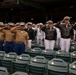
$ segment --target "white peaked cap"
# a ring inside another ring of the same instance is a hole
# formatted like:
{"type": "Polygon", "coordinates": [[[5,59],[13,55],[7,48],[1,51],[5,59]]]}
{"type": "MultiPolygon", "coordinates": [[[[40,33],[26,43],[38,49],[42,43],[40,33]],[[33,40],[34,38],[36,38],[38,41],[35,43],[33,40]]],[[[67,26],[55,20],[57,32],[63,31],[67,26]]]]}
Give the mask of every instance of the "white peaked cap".
{"type": "Polygon", "coordinates": [[[21,23],[17,23],[14,25],[19,25],[21,23]]]}
{"type": "Polygon", "coordinates": [[[8,25],[14,26],[14,23],[10,22],[9,21],[8,25]]]}
{"type": "Polygon", "coordinates": [[[25,22],[20,22],[21,27],[23,25],[25,25],[25,22]]]}
{"type": "Polygon", "coordinates": [[[45,23],[54,23],[52,22],[54,21],[50,20],[45,23]]]}
{"type": "Polygon", "coordinates": [[[68,19],[69,21],[71,17],[67,16],[66,17],[65,15],[64,20],[68,19]]]}
{"type": "Polygon", "coordinates": [[[30,25],[28,24],[32,25],[34,23],[30,22],[27,22],[27,25],[30,25]]]}
{"type": "Polygon", "coordinates": [[[43,23],[39,23],[39,25],[43,25],[43,23]]]}
{"type": "Polygon", "coordinates": [[[4,26],[4,23],[2,22],[0,22],[0,25],[3,26],[4,26]]]}

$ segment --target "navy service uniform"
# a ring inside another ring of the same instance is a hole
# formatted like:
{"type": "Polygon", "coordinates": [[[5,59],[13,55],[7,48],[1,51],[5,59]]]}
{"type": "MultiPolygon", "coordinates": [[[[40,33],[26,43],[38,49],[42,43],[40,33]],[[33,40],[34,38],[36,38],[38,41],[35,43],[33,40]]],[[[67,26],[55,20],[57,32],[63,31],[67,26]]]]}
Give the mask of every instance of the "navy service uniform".
{"type": "MultiPolygon", "coordinates": [[[[41,28],[43,32],[44,30],[45,34],[45,49],[54,50],[55,42],[57,38],[57,34],[56,29],[52,26],[53,27],[45,26],[41,28]]],[[[53,22],[51,21],[52,20],[48,21],[49,26],[51,23],[53,26],[53,22]]]]}

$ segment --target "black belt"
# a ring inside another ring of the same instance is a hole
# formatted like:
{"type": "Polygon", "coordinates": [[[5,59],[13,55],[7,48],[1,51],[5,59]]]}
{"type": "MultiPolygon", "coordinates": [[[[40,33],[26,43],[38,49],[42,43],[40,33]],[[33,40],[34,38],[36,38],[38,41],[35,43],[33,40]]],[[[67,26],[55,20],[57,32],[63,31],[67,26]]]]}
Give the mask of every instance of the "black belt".
{"type": "Polygon", "coordinates": [[[5,40],[0,40],[0,41],[4,41],[5,40]]]}
{"type": "Polygon", "coordinates": [[[16,42],[14,43],[22,44],[25,42],[16,42]]]}

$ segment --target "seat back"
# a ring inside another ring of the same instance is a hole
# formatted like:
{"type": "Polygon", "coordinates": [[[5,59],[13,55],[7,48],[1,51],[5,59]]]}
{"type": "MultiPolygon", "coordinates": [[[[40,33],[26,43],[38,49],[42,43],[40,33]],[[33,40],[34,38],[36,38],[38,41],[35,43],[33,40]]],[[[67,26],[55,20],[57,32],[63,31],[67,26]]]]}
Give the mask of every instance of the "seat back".
{"type": "Polygon", "coordinates": [[[19,56],[17,56],[16,62],[15,60],[14,65],[15,71],[17,71],[28,72],[29,70],[29,66],[31,58],[30,57],[28,54],[23,54],[19,56]]]}
{"type": "Polygon", "coordinates": [[[1,61],[3,67],[7,67],[8,71],[11,72],[13,71],[13,66],[14,68],[13,63],[13,61],[17,60],[16,59],[16,55],[17,57],[16,53],[11,52],[7,54],[6,53],[3,59],[1,61]]]}
{"type": "Polygon", "coordinates": [[[71,47],[70,45],[70,50],[71,52],[76,51],[76,45],[72,45],[71,47]]]}
{"type": "Polygon", "coordinates": [[[36,50],[41,50],[41,48],[37,47],[32,49],[36,50]]]}
{"type": "Polygon", "coordinates": [[[35,48],[40,46],[36,43],[34,43],[33,45],[32,43],[32,48],[35,48]]]}
{"type": "Polygon", "coordinates": [[[61,48],[60,47],[56,45],[55,44],[54,50],[57,51],[61,48]]]}
{"type": "Polygon", "coordinates": [[[37,56],[31,59],[31,63],[30,64],[37,67],[45,67],[45,66],[47,63],[47,61],[45,57],[41,56],[37,56]]]}
{"type": "Polygon", "coordinates": [[[19,56],[17,56],[16,62],[19,63],[26,64],[24,63],[29,64],[31,59],[29,55],[27,54],[22,54],[19,56]]]}
{"type": "Polygon", "coordinates": [[[45,46],[43,45],[39,45],[39,49],[40,47],[43,51],[45,48],[45,46]]]}
{"type": "Polygon", "coordinates": [[[46,72],[45,69],[47,66],[47,61],[45,57],[41,56],[37,56],[31,59],[30,68],[30,73],[33,75],[45,75],[46,72]]]}
{"type": "Polygon", "coordinates": [[[41,53],[42,52],[41,48],[33,48],[32,50],[31,48],[31,53],[41,53]]]}
{"type": "Polygon", "coordinates": [[[76,45],[76,41],[75,41],[71,42],[72,47],[74,45],[76,45]]]}
{"type": "Polygon", "coordinates": [[[54,58],[55,52],[56,51],[48,50],[43,50],[42,53],[42,55],[46,58],[50,60],[54,58]]]}
{"type": "Polygon", "coordinates": [[[25,51],[25,53],[30,53],[31,49],[32,48],[26,48],[25,51]]]}
{"type": "Polygon", "coordinates": [[[0,67],[0,75],[8,75],[9,74],[7,68],[3,67],[0,67]]]}
{"type": "Polygon", "coordinates": [[[76,51],[73,51],[70,55],[71,59],[71,63],[72,62],[76,60],[76,51]]]}
{"type": "Polygon", "coordinates": [[[70,64],[69,69],[70,74],[72,75],[76,75],[76,61],[74,61],[74,62],[70,64]]]}
{"type": "Polygon", "coordinates": [[[13,75],[29,75],[27,73],[18,71],[12,74],[13,75]]]}
{"type": "Polygon", "coordinates": [[[5,54],[5,52],[4,51],[0,51],[0,59],[4,59],[3,58],[5,54]]]}
{"type": "Polygon", "coordinates": [[[0,51],[0,66],[2,66],[1,60],[4,58],[5,54],[5,52],[4,51],[0,51]]]}
{"type": "Polygon", "coordinates": [[[39,47],[31,49],[30,54],[31,57],[34,57],[38,55],[41,55],[42,51],[41,48],[37,48],[39,47]]]}
{"type": "Polygon", "coordinates": [[[55,56],[56,58],[60,58],[67,62],[70,62],[70,53],[65,51],[59,50],[60,51],[56,51],[55,56]]]}
{"type": "Polygon", "coordinates": [[[15,61],[17,56],[17,54],[13,52],[11,52],[7,54],[6,53],[3,59],[4,60],[8,60],[15,61]]]}
{"type": "Polygon", "coordinates": [[[64,51],[60,50],[59,50],[57,51],[56,51],[55,55],[58,56],[62,56],[69,57],[69,52],[64,51]]]}
{"type": "Polygon", "coordinates": [[[63,75],[64,72],[64,75],[66,75],[66,74],[68,71],[68,65],[64,60],[56,58],[52,59],[52,60],[48,62],[48,71],[49,75],[53,75],[51,74],[55,75],[59,74],[60,75],[60,74],[63,75]],[[58,74],[56,74],[56,73],[57,73],[58,74]]]}

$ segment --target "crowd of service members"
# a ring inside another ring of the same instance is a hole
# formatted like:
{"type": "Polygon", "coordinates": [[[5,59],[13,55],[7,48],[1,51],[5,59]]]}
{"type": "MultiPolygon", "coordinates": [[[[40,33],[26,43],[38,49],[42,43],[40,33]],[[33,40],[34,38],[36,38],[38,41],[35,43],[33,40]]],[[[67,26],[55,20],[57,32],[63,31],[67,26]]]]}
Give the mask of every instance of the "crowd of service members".
{"type": "Polygon", "coordinates": [[[2,22],[0,22],[0,50],[3,51],[3,50],[7,53],[11,52],[15,52],[19,55],[24,53],[25,52],[25,48],[31,48],[32,43],[36,38],[37,44],[44,45],[45,45],[45,49],[50,50],[54,50],[55,43],[58,47],[59,45],[62,51],[63,50],[69,52],[70,44],[73,40],[75,40],[74,36],[75,38],[75,34],[76,26],[75,24],[70,24],[70,18],[71,17],[67,16],[63,18],[63,20],[57,23],[53,23],[53,21],[51,20],[47,21],[44,25],[43,23],[34,24],[31,22],[29,22],[25,24],[24,22],[20,22],[15,24],[11,22],[10,22],[6,24],[5,24],[2,22]]]}

